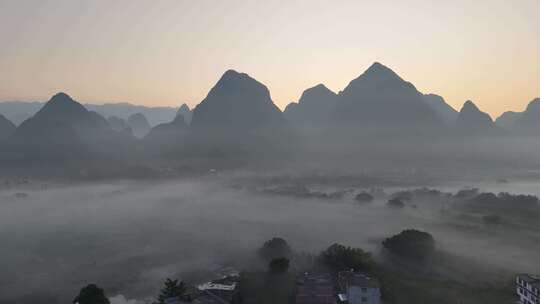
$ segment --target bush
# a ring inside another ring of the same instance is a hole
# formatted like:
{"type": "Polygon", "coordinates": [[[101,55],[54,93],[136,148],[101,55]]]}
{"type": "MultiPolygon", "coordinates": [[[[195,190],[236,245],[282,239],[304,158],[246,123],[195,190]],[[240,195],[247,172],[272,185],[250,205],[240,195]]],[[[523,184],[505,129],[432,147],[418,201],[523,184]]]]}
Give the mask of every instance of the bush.
{"type": "Polygon", "coordinates": [[[383,246],[393,253],[404,257],[418,259],[423,259],[431,255],[435,249],[435,240],[430,233],[410,229],[412,230],[406,230],[383,241],[383,246]]]}
{"type": "Polygon", "coordinates": [[[395,198],[388,200],[387,204],[388,206],[393,207],[401,208],[405,206],[405,204],[402,200],[395,198]]]}
{"type": "Polygon", "coordinates": [[[275,274],[282,274],[288,271],[290,262],[289,263],[289,259],[285,258],[275,258],[269,263],[269,267],[270,273],[275,274]]]}
{"type": "Polygon", "coordinates": [[[186,290],[186,288],[185,283],[178,280],[172,280],[168,278],[164,281],[164,285],[160,291],[160,293],[158,297],[158,303],[161,304],[165,303],[167,299],[172,298],[179,298],[183,296],[186,290]]]}
{"type": "Polygon", "coordinates": [[[374,198],[372,195],[364,191],[355,196],[355,200],[358,202],[363,203],[372,202],[374,198]]]}
{"type": "Polygon", "coordinates": [[[278,258],[290,258],[292,251],[288,244],[284,239],[275,237],[265,242],[258,252],[260,256],[264,259],[268,261],[278,258]]]}
{"type": "Polygon", "coordinates": [[[90,284],[85,287],[81,289],[78,295],[73,301],[73,303],[78,304],[111,304],[107,298],[104,293],[103,289],[99,288],[96,284],[90,284]]]}
{"type": "Polygon", "coordinates": [[[397,192],[392,194],[391,197],[392,199],[396,199],[402,201],[411,201],[413,196],[413,193],[410,191],[399,191],[397,192]]]}
{"type": "Polygon", "coordinates": [[[340,244],[333,244],[321,253],[319,257],[319,262],[330,269],[335,272],[353,269],[359,271],[369,272],[373,270],[374,266],[374,261],[373,261],[370,253],[366,252],[359,248],[346,247],[340,244]]]}

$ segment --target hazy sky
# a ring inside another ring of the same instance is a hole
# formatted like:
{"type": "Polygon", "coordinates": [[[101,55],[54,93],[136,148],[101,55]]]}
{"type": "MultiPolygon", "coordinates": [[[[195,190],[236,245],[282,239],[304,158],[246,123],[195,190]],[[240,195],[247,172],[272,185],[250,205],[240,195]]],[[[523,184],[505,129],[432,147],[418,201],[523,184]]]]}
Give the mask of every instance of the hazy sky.
{"type": "Polygon", "coordinates": [[[304,89],[322,82],[335,91],[341,90],[375,60],[389,66],[424,93],[434,92],[441,95],[458,110],[466,99],[472,99],[482,109],[495,116],[506,110],[522,110],[530,100],[540,95],[540,0],[480,0],[320,1],[148,0],[0,0],[0,100],[15,99],[45,100],[58,91],[65,91],[78,100],[88,102],[125,101],[137,104],[177,106],[184,102],[194,105],[200,102],[224,71],[230,68],[247,73],[268,86],[275,103],[282,108],[291,101],[296,101],[304,89]]]}

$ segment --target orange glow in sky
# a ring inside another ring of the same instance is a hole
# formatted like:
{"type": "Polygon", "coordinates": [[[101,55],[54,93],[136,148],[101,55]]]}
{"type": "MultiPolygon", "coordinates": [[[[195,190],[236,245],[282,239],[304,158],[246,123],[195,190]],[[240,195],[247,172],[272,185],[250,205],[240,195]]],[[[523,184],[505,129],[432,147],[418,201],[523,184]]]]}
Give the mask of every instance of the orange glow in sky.
{"type": "Polygon", "coordinates": [[[507,110],[521,111],[534,97],[540,97],[540,0],[476,0],[436,1],[432,0],[382,1],[341,0],[335,1],[257,1],[103,0],[83,1],[61,0],[0,0],[0,100],[46,100],[58,91],[65,91],[82,102],[128,102],[153,106],[162,105],[178,106],[185,102],[192,106],[200,102],[225,70],[232,68],[249,74],[269,87],[274,102],[281,108],[298,99],[304,89],[322,82],[337,92],[376,61],[385,64],[425,93],[437,93],[458,110],[466,99],[471,99],[483,110],[495,117],[507,110]]]}

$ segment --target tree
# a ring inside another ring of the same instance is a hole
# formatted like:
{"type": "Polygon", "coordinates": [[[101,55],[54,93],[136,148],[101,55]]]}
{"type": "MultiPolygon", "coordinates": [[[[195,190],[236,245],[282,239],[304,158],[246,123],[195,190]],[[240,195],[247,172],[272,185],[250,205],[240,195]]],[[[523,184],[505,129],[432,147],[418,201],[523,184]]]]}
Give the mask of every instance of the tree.
{"type": "Polygon", "coordinates": [[[373,201],[374,197],[370,194],[364,191],[355,196],[355,200],[358,202],[363,203],[368,203],[373,201]]]}
{"type": "Polygon", "coordinates": [[[393,198],[393,199],[388,200],[387,205],[391,207],[399,208],[403,208],[405,205],[403,201],[397,198],[393,198]]]}
{"type": "Polygon", "coordinates": [[[337,243],[332,245],[322,252],[319,257],[319,261],[325,266],[336,272],[353,269],[357,271],[361,271],[368,272],[372,271],[375,265],[370,253],[366,252],[359,248],[347,247],[337,243]]]}
{"type": "Polygon", "coordinates": [[[265,242],[258,252],[260,256],[264,259],[268,261],[278,258],[288,258],[291,256],[292,250],[284,239],[275,237],[270,240],[265,242]]]}
{"type": "Polygon", "coordinates": [[[435,249],[435,241],[431,234],[413,229],[405,230],[398,234],[384,240],[382,245],[391,252],[404,257],[418,259],[423,259],[431,255],[435,249]]]}
{"type": "Polygon", "coordinates": [[[77,295],[73,301],[74,304],[111,304],[107,298],[104,293],[103,289],[99,288],[96,284],[89,284],[81,289],[78,296],[77,295]]]}
{"type": "Polygon", "coordinates": [[[289,263],[289,259],[285,258],[275,258],[269,263],[269,267],[270,273],[275,274],[282,274],[288,271],[290,262],[289,263]]]}
{"type": "Polygon", "coordinates": [[[160,304],[164,304],[166,299],[183,296],[186,290],[186,287],[184,282],[177,280],[179,279],[173,280],[167,278],[164,283],[164,285],[160,292],[159,296],[158,297],[158,303],[160,304]]]}

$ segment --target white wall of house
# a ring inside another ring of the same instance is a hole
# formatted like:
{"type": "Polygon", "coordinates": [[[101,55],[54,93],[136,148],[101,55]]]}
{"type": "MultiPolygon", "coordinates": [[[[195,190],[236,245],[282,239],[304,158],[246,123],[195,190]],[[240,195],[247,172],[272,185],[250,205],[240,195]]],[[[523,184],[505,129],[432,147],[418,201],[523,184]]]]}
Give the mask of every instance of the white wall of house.
{"type": "Polygon", "coordinates": [[[361,287],[352,285],[354,286],[348,286],[347,291],[347,298],[349,304],[380,304],[380,292],[379,288],[361,287]]]}

